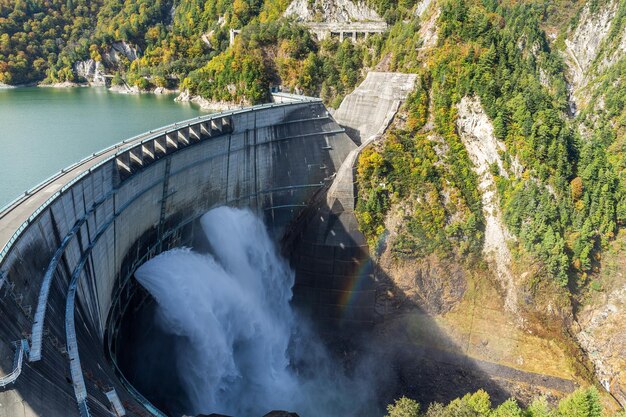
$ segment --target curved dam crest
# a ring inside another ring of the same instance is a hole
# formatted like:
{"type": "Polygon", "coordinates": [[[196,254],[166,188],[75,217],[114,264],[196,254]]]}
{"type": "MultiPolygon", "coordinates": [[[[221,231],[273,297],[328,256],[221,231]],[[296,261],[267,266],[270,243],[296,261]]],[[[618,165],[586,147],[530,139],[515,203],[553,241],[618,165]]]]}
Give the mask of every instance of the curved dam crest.
{"type": "Polygon", "coordinates": [[[314,197],[327,187],[342,162],[355,145],[329,114],[319,99],[306,99],[297,102],[259,106],[248,109],[205,116],[157,130],[102,151],[71,167],[34,189],[0,214],[1,273],[0,304],[4,319],[0,321],[0,365],[6,385],[0,392],[0,416],[59,416],[162,415],[126,382],[116,369],[115,351],[126,348],[115,339],[119,323],[135,290],[131,278],[137,268],[147,260],[170,248],[190,245],[200,228],[198,218],[211,208],[221,205],[248,207],[264,220],[273,238],[278,240],[314,197]],[[11,373],[19,368],[21,375],[11,382],[11,373]]]}

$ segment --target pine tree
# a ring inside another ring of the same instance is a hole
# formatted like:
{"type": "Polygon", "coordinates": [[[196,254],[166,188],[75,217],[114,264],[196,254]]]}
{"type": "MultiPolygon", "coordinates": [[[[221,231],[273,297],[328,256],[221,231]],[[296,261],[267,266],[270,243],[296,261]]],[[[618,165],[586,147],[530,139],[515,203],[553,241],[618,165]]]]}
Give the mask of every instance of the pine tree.
{"type": "Polygon", "coordinates": [[[402,397],[396,401],[392,406],[391,404],[387,406],[387,413],[385,417],[419,417],[420,406],[417,402],[413,400],[406,397],[402,397]]]}
{"type": "Polygon", "coordinates": [[[563,417],[602,417],[602,407],[600,402],[599,393],[595,387],[584,389],[579,389],[561,401],[558,406],[559,415],[563,417]]]}

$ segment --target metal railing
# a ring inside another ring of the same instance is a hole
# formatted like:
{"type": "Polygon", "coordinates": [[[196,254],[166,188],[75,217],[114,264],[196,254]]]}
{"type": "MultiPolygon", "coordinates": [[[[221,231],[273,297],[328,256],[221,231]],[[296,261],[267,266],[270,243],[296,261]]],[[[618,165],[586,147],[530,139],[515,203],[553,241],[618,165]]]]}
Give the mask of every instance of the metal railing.
{"type": "Polygon", "coordinates": [[[165,126],[133,137],[99,151],[64,169],[43,181],[0,209],[0,221],[9,213],[30,197],[52,183],[59,178],[76,168],[106,153],[117,149],[116,152],[80,174],[66,184],[35,210],[27,220],[22,223],[0,251],[0,266],[14,243],[33,220],[70,187],[85,176],[101,166],[113,160],[122,153],[153,140],[162,135],[174,132],[184,128],[189,127],[218,118],[253,112],[264,109],[291,106],[307,102],[322,102],[319,98],[303,97],[299,102],[279,103],[271,103],[258,105],[245,108],[202,116],[165,126]],[[132,141],[133,146],[125,146],[132,141]]]}
{"type": "Polygon", "coordinates": [[[24,359],[24,355],[28,355],[29,349],[28,341],[26,339],[22,339],[22,340],[18,342],[14,342],[16,350],[13,368],[12,372],[6,375],[0,379],[0,387],[4,387],[10,384],[15,382],[20,375],[22,371],[22,367],[24,359]]]}
{"type": "Polygon", "coordinates": [[[89,407],[88,406],[86,398],[85,400],[80,401],[78,404],[79,413],[81,417],[90,417],[89,407]]]}
{"type": "MultiPolygon", "coordinates": [[[[116,151],[107,157],[79,173],[65,184],[29,215],[27,219],[17,228],[0,252],[0,267],[15,243],[26,229],[57,199],[64,194],[75,184],[91,173],[114,160],[121,154],[144,144],[161,136],[216,119],[271,108],[292,106],[307,102],[320,103],[321,99],[303,98],[300,102],[280,103],[272,103],[203,116],[170,125],[136,136],[97,152],[50,177],[28,191],[0,210],[0,222],[9,213],[32,196],[73,170],[109,152],[116,151]]],[[[87,405],[87,393],[83,377],[78,350],[74,318],[75,297],[79,278],[86,259],[83,259],[77,267],[69,287],[66,302],[66,326],[67,348],[75,394],[81,416],[86,417],[90,415],[87,405]]],[[[39,294],[37,313],[34,318],[32,338],[35,350],[32,359],[38,361],[41,357],[41,342],[47,302],[53,272],[48,271],[39,294]]],[[[21,373],[25,354],[31,356],[28,340],[24,339],[16,343],[16,353],[13,372],[0,379],[0,388],[16,381],[21,373]]],[[[164,416],[144,398],[143,406],[156,416],[164,416]]],[[[143,398],[134,388],[136,398],[143,398]]],[[[72,232],[64,240],[71,238],[72,232]]],[[[87,252],[93,248],[91,244],[87,252]]]]}

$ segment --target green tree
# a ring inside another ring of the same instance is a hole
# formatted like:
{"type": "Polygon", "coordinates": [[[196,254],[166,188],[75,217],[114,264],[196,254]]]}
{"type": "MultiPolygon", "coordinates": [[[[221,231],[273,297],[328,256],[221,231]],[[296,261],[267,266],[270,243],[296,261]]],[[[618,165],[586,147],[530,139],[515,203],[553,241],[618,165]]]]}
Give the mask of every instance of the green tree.
{"type": "Polygon", "coordinates": [[[526,413],[522,410],[514,399],[509,399],[496,408],[490,415],[490,417],[526,417],[526,413]]]}
{"type": "Polygon", "coordinates": [[[413,400],[406,397],[401,397],[394,402],[394,404],[389,404],[387,407],[387,413],[385,417],[419,417],[420,406],[417,402],[413,400]]]}
{"type": "Polygon", "coordinates": [[[559,415],[563,417],[602,417],[602,407],[600,402],[599,393],[595,387],[590,387],[592,388],[579,389],[559,402],[558,409],[559,415]]]}
{"type": "Polygon", "coordinates": [[[532,401],[530,405],[527,410],[528,417],[554,417],[554,413],[547,401],[545,397],[541,397],[532,401]]]}

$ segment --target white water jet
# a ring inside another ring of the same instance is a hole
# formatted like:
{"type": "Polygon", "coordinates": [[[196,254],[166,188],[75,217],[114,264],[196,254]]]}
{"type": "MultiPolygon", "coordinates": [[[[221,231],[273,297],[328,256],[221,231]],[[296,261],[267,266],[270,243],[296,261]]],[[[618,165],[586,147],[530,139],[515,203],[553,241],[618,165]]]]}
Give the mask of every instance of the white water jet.
{"type": "Polygon", "coordinates": [[[177,346],[176,365],[193,413],[221,413],[239,417],[250,416],[259,417],[272,410],[285,409],[298,412],[302,416],[347,416],[357,412],[360,397],[368,394],[352,383],[330,359],[323,346],[318,342],[305,324],[295,318],[290,306],[294,276],[285,260],[280,257],[261,220],[248,210],[221,207],[210,211],[201,218],[202,227],[211,246],[213,255],[195,253],[189,249],[177,249],[166,252],[146,263],[137,270],[136,277],[158,303],[156,323],[167,333],[182,337],[184,341],[177,346]],[[304,371],[292,363],[305,363],[304,371]]]}

